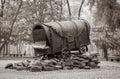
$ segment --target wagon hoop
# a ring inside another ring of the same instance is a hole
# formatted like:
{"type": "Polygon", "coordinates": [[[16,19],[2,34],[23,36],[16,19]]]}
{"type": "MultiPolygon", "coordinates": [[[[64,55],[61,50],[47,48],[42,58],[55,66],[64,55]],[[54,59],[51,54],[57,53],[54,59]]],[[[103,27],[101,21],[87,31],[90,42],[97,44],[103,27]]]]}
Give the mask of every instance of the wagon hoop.
{"type": "MultiPolygon", "coordinates": [[[[66,39],[67,39],[67,37],[60,35],[57,31],[56,33],[56,28],[55,30],[52,26],[45,24],[41,24],[44,25],[49,28],[56,34],[60,37],[66,39]]],[[[82,31],[80,33],[76,32],[79,33],[75,36],[73,37],[75,38],[79,37],[81,35],[82,31]]],[[[75,22],[73,21],[71,21],[75,26],[77,29],[77,26],[75,22]]],[[[60,27],[61,27],[60,23],[57,22],[57,25],[58,23],[60,27]]],[[[87,31],[88,29],[88,27],[86,26],[87,31]]],[[[87,21],[84,23],[87,24],[89,23],[86,23],[87,21]]]]}
{"type": "Polygon", "coordinates": [[[48,25],[44,24],[42,24],[49,28],[56,34],[61,37],[61,38],[66,39],[67,37],[61,35],[57,32],[56,32],[54,28],[51,28],[53,27],[48,25]]]}

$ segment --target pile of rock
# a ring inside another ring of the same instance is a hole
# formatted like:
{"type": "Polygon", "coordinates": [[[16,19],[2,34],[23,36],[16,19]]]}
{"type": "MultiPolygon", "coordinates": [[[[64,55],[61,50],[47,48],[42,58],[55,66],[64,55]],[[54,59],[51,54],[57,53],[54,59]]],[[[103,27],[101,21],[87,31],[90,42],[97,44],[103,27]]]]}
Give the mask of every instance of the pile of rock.
{"type": "Polygon", "coordinates": [[[45,60],[41,59],[37,59],[31,60],[26,60],[21,62],[15,63],[10,63],[5,66],[6,69],[10,69],[23,70],[29,70],[33,72],[42,71],[50,71],[54,70],[63,69],[61,61],[57,60],[59,59],[53,58],[55,59],[48,59],[50,60],[46,59],[45,60]]]}
{"type": "Polygon", "coordinates": [[[72,54],[70,58],[68,58],[65,60],[64,61],[61,57],[61,59],[54,58],[47,60],[49,59],[39,58],[41,59],[27,60],[21,62],[15,63],[10,63],[5,66],[6,69],[10,69],[23,70],[28,70],[32,72],[43,71],[49,71],[63,69],[73,69],[75,68],[84,69],[99,68],[98,63],[99,65],[99,59],[98,61],[97,55],[93,54],[95,55],[88,55],[90,56],[84,55],[72,54]]]}
{"type": "Polygon", "coordinates": [[[101,67],[97,65],[100,63],[97,57],[97,54],[93,54],[95,55],[88,55],[90,56],[84,55],[73,55],[71,59],[65,62],[65,67],[68,67],[68,69],[71,68],[69,69],[73,68],[71,69],[75,68],[84,69],[88,69],[99,68],[101,67]]]}

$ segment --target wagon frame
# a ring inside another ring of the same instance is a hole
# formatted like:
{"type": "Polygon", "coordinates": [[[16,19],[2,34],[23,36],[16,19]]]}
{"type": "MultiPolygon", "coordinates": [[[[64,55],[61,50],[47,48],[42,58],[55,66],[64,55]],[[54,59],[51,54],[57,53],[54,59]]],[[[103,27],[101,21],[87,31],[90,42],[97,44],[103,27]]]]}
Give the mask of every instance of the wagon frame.
{"type": "Polygon", "coordinates": [[[44,41],[43,37],[44,38],[45,38],[46,44],[47,45],[43,48],[42,49],[38,47],[39,48],[35,48],[33,44],[33,46],[35,51],[35,55],[36,57],[38,53],[40,57],[41,56],[40,54],[40,50],[43,50],[43,54],[41,55],[48,55],[52,54],[53,55],[57,55],[57,56],[59,55],[64,56],[62,55],[70,56],[71,52],[71,50],[79,50],[80,55],[83,51],[84,52],[88,51],[87,45],[91,44],[90,43],[89,35],[90,33],[90,27],[89,23],[85,20],[81,19],[83,20],[72,21],[56,22],[46,23],[42,24],[38,24],[34,25],[33,30],[33,36],[34,44],[37,40],[37,42],[41,39],[41,41],[44,41]],[[44,31],[42,32],[43,34],[38,33],[36,36],[35,32],[34,34],[35,29],[39,29],[40,31],[44,31]],[[42,35],[44,36],[39,39],[36,38],[37,35],[39,36],[41,35],[42,37],[42,35]],[[71,33],[72,31],[73,33],[73,34],[71,33]],[[44,34],[45,33],[45,36],[44,34]],[[82,34],[84,35],[81,35],[82,34]],[[72,45],[69,45],[70,44],[72,45]]]}

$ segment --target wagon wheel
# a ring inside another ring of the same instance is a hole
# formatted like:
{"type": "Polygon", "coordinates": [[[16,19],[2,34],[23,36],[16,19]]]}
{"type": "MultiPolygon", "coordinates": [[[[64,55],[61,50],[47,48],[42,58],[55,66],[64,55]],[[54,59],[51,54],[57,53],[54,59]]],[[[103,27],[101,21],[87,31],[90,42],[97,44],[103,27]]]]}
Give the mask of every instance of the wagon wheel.
{"type": "Polygon", "coordinates": [[[71,52],[69,48],[66,47],[62,49],[62,57],[64,60],[64,61],[69,58],[71,57],[71,52]]]}
{"type": "Polygon", "coordinates": [[[87,45],[81,45],[79,48],[79,53],[82,54],[86,53],[88,50],[88,49],[87,45]]]}
{"type": "Polygon", "coordinates": [[[37,57],[38,53],[36,49],[34,47],[34,56],[37,57]]]}
{"type": "Polygon", "coordinates": [[[34,53],[35,57],[41,57],[42,56],[38,50],[34,48],[34,53]]]}

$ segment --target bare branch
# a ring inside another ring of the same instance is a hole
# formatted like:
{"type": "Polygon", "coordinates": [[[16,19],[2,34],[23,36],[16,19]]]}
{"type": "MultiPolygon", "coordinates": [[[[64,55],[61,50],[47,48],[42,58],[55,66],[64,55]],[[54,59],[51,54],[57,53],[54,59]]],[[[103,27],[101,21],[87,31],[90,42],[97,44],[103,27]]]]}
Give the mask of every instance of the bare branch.
{"type": "Polygon", "coordinates": [[[82,2],[79,9],[78,14],[78,19],[80,19],[80,15],[82,7],[85,1],[86,0],[82,0],[82,2]]]}
{"type": "Polygon", "coordinates": [[[5,4],[6,0],[1,0],[1,3],[4,4],[5,4]]]}

